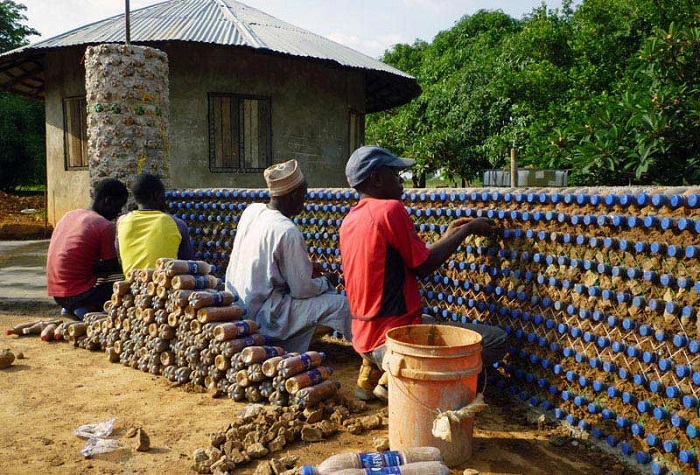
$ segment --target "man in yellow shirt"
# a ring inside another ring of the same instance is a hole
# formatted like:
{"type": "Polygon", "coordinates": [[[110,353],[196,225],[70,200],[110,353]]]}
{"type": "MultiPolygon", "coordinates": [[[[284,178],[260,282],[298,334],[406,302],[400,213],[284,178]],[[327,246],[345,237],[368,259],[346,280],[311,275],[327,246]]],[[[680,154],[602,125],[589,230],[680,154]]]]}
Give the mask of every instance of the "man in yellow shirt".
{"type": "Polygon", "coordinates": [[[166,213],[165,187],[160,179],[153,174],[145,173],[137,178],[131,190],[138,208],[121,217],[117,223],[117,247],[125,276],[133,269],[154,269],[158,258],[194,259],[194,255],[188,232],[188,228],[185,222],[178,218],[166,213]]]}

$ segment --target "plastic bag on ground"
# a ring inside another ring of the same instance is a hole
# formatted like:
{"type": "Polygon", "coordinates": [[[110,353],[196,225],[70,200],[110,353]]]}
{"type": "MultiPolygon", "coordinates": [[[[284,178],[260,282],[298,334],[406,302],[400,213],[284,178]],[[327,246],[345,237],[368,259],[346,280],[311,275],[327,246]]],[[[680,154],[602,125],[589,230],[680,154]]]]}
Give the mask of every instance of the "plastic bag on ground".
{"type": "Polygon", "coordinates": [[[82,425],[74,431],[74,435],[88,439],[98,438],[96,439],[104,438],[110,435],[112,432],[116,418],[113,418],[99,423],[82,425]]]}
{"type": "Polygon", "coordinates": [[[109,439],[91,438],[86,445],[82,448],[81,453],[84,457],[92,457],[92,456],[113,451],[121,447],[121,443],[117,440],[113,439],[109,439]]]}

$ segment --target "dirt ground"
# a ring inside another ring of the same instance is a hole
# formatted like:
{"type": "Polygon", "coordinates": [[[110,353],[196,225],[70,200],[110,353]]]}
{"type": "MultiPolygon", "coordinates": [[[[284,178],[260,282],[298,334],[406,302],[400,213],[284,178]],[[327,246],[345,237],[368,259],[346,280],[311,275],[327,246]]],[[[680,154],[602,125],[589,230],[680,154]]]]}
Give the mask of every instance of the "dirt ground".
{"type": "MultiPolygon", "coordinates": [[[[192,454],[197,448],[208,448],[211,434],[224,429],[245,406],[228,398],[218,398],[171,383],[161,376],[155,376],[108,361],[106,354],[75,348],[67,342],[43,342],[37,337],[6,336],[4,330],[24,321],[60,318],[57,306],[45,297],[37,300],[11,299],[0,287],[0,348],[23,354],[10,368],[0,371],[0,474],[192,474],[192,454]],[[79,452],[86,442],[72,433],[81,425],[105,421],[116,417],[113,437],[124,446],[111,453],[85,459],[79,452]],[[146,453],[134,450],[134,440],[125,436],[130,427],[142,427],[150,437],[152,449],[146,453]]],[[[491,407],[475,417],[472,460],[452,471],[453,475],[462,474],[467,467],[485,475],[593,475],[613,473],[621,475],[638,473],[588,441],[572,438],[560,426],[537,427],[538,414],[499,391],[492,385],[487,387],[486,401],[491,407]]],[[[388,426],[355,435],[343,431],[322,442],[291,444],[275,456],[298,455],[300,464],[317,464],[332,454],[350,451],[372,451],[379,439],[388,438],[388,426]]],[[[348,344],[328,339],[311,348],[328,353],[327,364],[334,368],[333,379],[341,381],[343,393],[350,397],[360,360],[348,344]]],[[[362,415],[385,413],[385,405],[374,401],[362,415]]],[[[234,473],[252,475],[257,463],[253,462],[234,473]]],[[[0,204],[0,222],[7,221],[8,204],[0,204]]],[[[5,259],[0,259],[0,272],[13,272],[11,267],[3,267],[5,259]]]]}
{"type": "MultiPolygon", "coordinates": [[[[150,473],[191,474],[192,454],[195,449],[209,447],[209,434],[222,430],[245,406],[227,398],[216,399],[204,392],[195,392],[168,382],[165,378],[148,374],[108,361],[104,353],[78,349],[65,342],[44,343],[36,337],[4,336],[0,336],[0,347],[25,355],[8,369],[0,371],[0,418],[0,471],[4,474],[85,474],[150,473]],[[122,442],[124,448],[88,459],[79,454],[86,441],[72,434],[81,425],[104,421],[116,417],[114,438],[122,442]],[[125,437],[129,427],[142,427],[150,437],[152,449],[148,452],[134,451],[134,440],[125,437]]],[[[502,475],[508,474],[537,475],[553,474],[582,475],[635,473],[584,440],[572,439],[559,427],[538,428],[536,414],[490,387],[485,396],[491,407],[476,417],[472,460],[451,473],[460,475],[466,467],[483,474],[502,475]]],[[[372,451],[377,439],[388,438],[388,426],[356,435],[343,431],[325,441],[309,444],[295,443],[278,455],[298,455],[300,464],[316,464],[332,454],[347,451],[372,451]]],[[[331,339],[317,343],[314,349],[327,351],[329,365],[335,369],[333,378],[341,382],[343,390],[348,396],[353,385],[359,361],[349,345],[331,339]]],[[[21,322],[58,317],[57,310],[48,304],[0,306],[0,330],[21,322]]],[[[378,402],[369,404],[365,415],[384,412],[384,406],[378,402]]],[[[256,464],[252,463],[235,473],[252,474],[256,464]]]]}
{"type": "Polygon", "coordinates": [[[30,193],[22,194],[10,194],[0,191],[0,240],[12,240],[41,239],[50,237],[52,229],[45,221],[45,199],[43,194],[30,193]]]}

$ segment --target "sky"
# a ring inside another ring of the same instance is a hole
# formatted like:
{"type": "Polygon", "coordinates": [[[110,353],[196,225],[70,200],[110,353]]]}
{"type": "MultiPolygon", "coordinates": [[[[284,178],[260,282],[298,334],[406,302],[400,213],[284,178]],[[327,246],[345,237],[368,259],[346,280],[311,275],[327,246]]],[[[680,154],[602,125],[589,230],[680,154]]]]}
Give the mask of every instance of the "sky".
{"type": "MultiPolygon", "coordinates": [[[[284,21],[326,37],[375,58],[381,57],[385,50],[398,43],[412,44],[418,38],[430,43],[436,34],[452,27],[465,15],[471,15],[482,9],[500,10],[514,18],[520,19],[544,2],[550,9],[561,8],[561,0],[243,0],[244,3],[284,21]]],[[[124,12],[126,0],[13,0],[28,7],[24,12],[28,20],[23,23],[41,32],[41,37],[32,36],[28,39],[33,43],[124,12]]],[[[130,0],[130,10],[134,10],[158,3],[163,0],[130,0]]]]}

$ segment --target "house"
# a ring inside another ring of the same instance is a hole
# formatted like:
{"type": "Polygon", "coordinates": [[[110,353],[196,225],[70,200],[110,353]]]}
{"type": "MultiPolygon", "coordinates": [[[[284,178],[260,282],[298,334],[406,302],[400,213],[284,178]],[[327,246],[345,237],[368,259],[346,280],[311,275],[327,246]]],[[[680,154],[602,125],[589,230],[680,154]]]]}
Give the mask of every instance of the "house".
{"type": "MultiPolygon", "coordinates": [[[[310,187],[345,187],[344,165],[351,152],[364,142],[364,115],[404,104],[422,92],[413,77],[370,57],[233,0],[171,0],[130,12],[130,38],[132,44],[153,47],[168,54],[170,118],[169,127],[170,181],[172,188],[229,187],[264,187],[261,171],[270,164],[295,158],[305,170],[310,187]],[[223,129],[228,130],[227,148],[221,153],[223,129]]],[[[125,15],[118,15],[0,55],[0,88],[45,102],[46,128],[48,220],[54,224],[66,211],[88,205],[89,183],[86,126],[84,50],[90,45],[125,42],[125,15]]]]}

